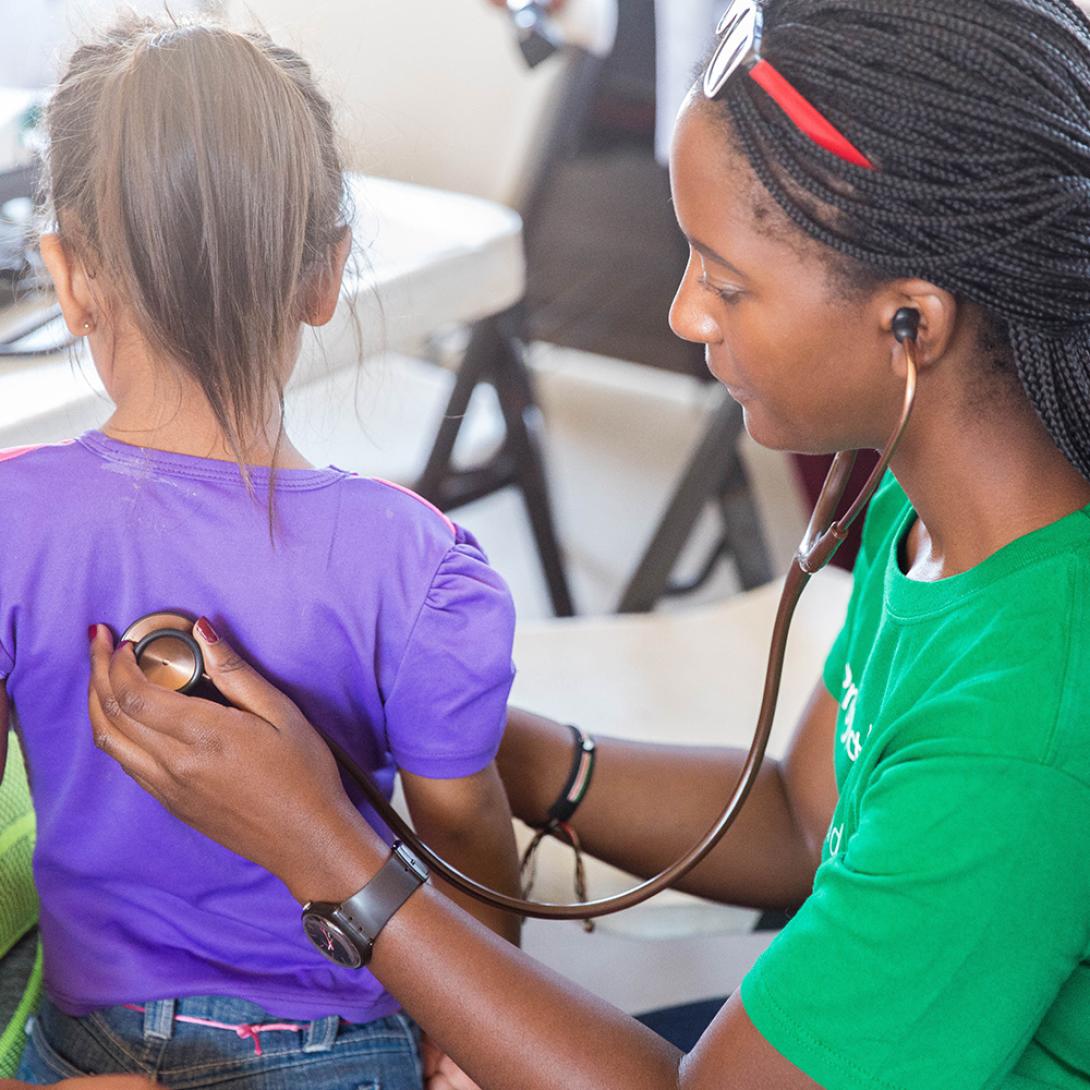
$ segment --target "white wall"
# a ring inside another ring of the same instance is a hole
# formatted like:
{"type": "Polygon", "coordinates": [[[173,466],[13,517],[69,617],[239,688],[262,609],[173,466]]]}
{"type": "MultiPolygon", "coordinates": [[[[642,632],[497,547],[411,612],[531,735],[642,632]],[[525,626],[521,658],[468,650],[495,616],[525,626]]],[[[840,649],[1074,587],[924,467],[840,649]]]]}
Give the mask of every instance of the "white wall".
{"type": "MultiPolygon", "coordinates": [[[[48,86],[56,81],[63,59],[75,44],[91,28],[102,27],[121,6],[118,0],[0,0],[0,86],[36,88],[48,86]]],[[[216,0],[171,0],[170,9],[179,15],[199,7],[215,7],[216,0]]],[[[141,12],[162,12],[163,0],[127,0],[125,7],[141,12]]]]}
{"type": "Polygon", "coordinates": [[[523,166],[534,153],[535,126],[547,106],[556,70],[551,61],[532,73],[524,67],[507,17],[480,0],[312,0],[304,6],[296,0],[227,0],[231,20],[243,26],[258,20],[276,41],[295,47],[313,66],[325,91],[333,100],[347,162],[351,168],[483,196],[513,205],[518,203],[523,166]]]}

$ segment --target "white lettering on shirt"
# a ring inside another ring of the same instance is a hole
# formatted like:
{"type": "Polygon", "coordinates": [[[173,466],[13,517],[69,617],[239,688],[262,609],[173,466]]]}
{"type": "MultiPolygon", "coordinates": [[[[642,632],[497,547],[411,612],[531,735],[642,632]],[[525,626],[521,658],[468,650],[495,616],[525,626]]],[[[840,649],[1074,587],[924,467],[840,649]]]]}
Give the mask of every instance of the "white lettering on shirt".
{"type": "MultiPolygon", "coordinates": [[[[842,688],[844,693],[840,706],[845,711],[844,722],[844,729],[839,738],[850,761],[855,763],[861,751],[863,740],[861,732],[855,730],[854,725],[859,689],[854,682],[850,665],[846,664],[842,688]]],[[[873,728],[873,723],[866,728],[868,738],[873,728]]]]}
{"type": "Polygon", "coordinates": [[[839,825],[831,827],[828,835],[828,839],[830,858],[834,858],[839,852],[842,840],[843,830],[843,822],[839,825]]]}

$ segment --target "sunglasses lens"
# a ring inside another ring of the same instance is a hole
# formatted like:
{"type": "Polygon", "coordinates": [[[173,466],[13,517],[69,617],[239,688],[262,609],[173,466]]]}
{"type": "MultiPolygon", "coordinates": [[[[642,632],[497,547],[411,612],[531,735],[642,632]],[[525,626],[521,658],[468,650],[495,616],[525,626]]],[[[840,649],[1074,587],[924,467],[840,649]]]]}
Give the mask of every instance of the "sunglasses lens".
{"type": "Polygon", "coordinates": [[[758,9],[754,0],[735,0],[720,20],[716,33],[722,36],[704,75],[704,90],[707,97],[714,98],[722,89],[726,82],[753,47],[756,35],[758,16],[758,9]]]}

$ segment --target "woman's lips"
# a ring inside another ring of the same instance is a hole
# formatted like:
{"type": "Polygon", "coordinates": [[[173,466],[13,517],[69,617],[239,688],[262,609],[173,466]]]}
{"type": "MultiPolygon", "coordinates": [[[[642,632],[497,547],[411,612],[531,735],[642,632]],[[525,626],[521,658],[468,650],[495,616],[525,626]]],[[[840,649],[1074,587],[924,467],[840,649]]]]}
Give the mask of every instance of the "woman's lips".
{"type": "Polygon", "coordinates": [[[744,388],[736,384],[726,372],[713,359],[710,353],[706,351],[705,356],[706,366],[715,379],[722,385],[733,399],[739,402],[747,400],[748,396],[744,388]]]}

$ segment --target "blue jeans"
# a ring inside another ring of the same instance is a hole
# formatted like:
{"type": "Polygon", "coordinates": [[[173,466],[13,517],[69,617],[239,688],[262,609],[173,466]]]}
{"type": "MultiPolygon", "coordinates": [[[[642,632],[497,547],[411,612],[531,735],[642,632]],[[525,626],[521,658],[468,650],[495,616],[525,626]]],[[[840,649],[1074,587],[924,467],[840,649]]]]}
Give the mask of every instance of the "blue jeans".
{"type": "Polygon", "coordinates": [[[142,1003],[143,1012],[119,1006],[100,1010],[81,1018],[68,1017],[45,998],[30,1027],[17,1078],[40,1086],[83,1074],[136,1073],[152,1076],[165,1087],[183,1090],[230,1085],[230,1090],[409,1090],[423,1090],[418,1031],[407,1015],[398,1014],[363,1024],[348,1024],[335,1016],[311,1022],[294,1022],[291,1029],[267,1029],[253,1035],[190,1023],[175,1016],[204,1019],[241,1027],[293,1022],[271,1015],[251,1002],[225,997],[191,997],[142,1003]]]}
{"type": "Polygon", "coordinates": [[[692,1050],[698,1040],[727,1001],[726,997],[685,1004],[669,1008],[664,1008],[638,1015],[637,1020],[652,1029],[665,1039],[686,1053],[692,1050]]]}

